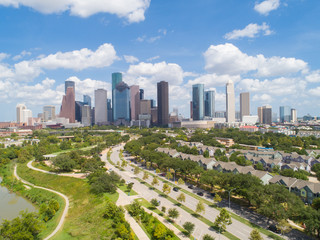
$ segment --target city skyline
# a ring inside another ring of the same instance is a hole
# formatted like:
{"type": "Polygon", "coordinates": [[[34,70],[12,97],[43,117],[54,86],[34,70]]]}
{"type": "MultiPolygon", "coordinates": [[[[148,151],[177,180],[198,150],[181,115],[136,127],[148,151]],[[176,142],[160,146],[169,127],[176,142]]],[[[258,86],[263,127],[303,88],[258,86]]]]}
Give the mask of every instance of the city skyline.
{"type": "Polygon", "coordinates": [[[186,4],[181,1],[169,2],[143,1],[137,0],[130,11],[124,4],[119,4],[118,9],[111,11],[106,4],[105,8],[92,7],[93,11],[84,15],[74,4],[62,7],[55,3],[41,8],[38,1],[29,4],[17,0],[20,6],[0,1],[0,16],[7,21],[0,29],[3,34],[0,40],[0,106],[1,112],[0,121],[12,121],[16,119],[14,110],[18,103],[25,104],[35,114],[41,112],[44,105],[54,105],[58,112],[62,98],[65,93],[64,81],[69,80],[76,82],[76,101],[82,100],[82,95],[89,95],[93,100],[94,90],[101,88],[106,89],[111,97],[111,72],[122,72],[124,81],[130,86],[137,85],[145,91],[146,99],[154,98],[156,94],[156,83],[162,81],[169,82],[169,111],[176,107],[183,116],[189,117],[190,101],[192,97],[192,84],[204,84],[208,90],[216,90],[216,111],[226,110],[224,85],[230,79],[234,82],[235,92],[236,110],[240,109],[238,96],[242,92],[250,92],[250,113],[256,115],[257,107],[269,104],[273,107],[273,112],[278,112],[280,106],[290,106],[296,109],[299,117],[309,113],[314,116],[319,116],[319,101],[320,64],[317,59],[320,49],[317,43],[320,38],[318,21],[314,21],[320,8],[320,4],[316,2],[273,0],[276,4],[271,8],[264,8],[262,3],[271,1],[245,1],[245,3],[216,1],[201,2],[191,1],[186,4]],[[230,56],[226,57],[225,52],[229,52],[230,56]],[[219,22],[214,25],[209,22],[219,22]]]}

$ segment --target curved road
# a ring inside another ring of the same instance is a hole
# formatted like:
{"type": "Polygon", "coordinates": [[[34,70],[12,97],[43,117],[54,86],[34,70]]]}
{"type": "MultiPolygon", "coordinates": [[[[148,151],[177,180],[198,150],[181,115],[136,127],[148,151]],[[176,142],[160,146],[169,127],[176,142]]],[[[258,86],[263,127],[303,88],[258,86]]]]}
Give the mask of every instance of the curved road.
{"type": "MultiPolygon", "coordinates": [[[[61,228],[62,227],[66,216],[68,211],[69,205],[69,200],[67,196],[57,191],[39,186],[37,186],[29,182],[24,180],[17,175],[17,165],[15,165],[14,170],[14,176],[23,183],[27,185],[29,185],[35,188],[37,188],[49,191],[54,193],[60,196],[64,199],[66,204],[59,222],[57,226],[53,232],[48,236],[45,238],[43,239],[46,240],[47,240],[54,236],[61,228]]],[[[46,171],[32,167],[32,169],[37,171],[42,170],[39,172],[46,172],[46,171]]],[[[31,166],[32,161],[31,160],[28,164],[28,168],[30,163],[31,166]]],[[[47,173],[49,173],[48,171],[47,173]]]]}

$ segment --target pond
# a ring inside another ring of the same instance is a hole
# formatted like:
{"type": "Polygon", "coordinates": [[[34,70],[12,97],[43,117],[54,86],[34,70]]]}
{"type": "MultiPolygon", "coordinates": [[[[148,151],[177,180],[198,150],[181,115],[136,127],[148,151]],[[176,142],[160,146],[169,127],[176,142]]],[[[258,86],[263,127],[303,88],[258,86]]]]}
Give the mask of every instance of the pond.
{"type": "MultiPolygon", "coordinates": [[[[11,220],[18,216],[20,211],[24,210],[28,210],[28,212],[33,212],[38,210],[28,201],[22,197],[17,195],[17,194],[11,192],[5,187],[0,185],[0,222],[1,224],[3,219],[11,220]]],[[[0,177],[0,181],[1,183],[1,179],[0,177]]]]}

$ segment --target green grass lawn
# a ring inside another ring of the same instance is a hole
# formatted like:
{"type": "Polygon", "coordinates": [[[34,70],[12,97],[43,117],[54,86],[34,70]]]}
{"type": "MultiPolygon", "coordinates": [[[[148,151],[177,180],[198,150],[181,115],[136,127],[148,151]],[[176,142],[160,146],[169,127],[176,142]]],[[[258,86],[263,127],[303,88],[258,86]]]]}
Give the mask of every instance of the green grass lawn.
{"type": "Polygon", "coordinates": [[[88,183],[84,180],[68,177],[47,174],[31,170],[24,164],[18,164],[18,175],[24,179],[38,186],[41,186],[56,190],[68,196],[70,202],[70,206],[67,217],[62,230],[55,235],[52,239],[112,239],[114,236],[114,230],[112,227],[112,221],[103,218],[103,214],[106,198],[110,198],[113,202],[119,198],[117,193],[110,195],[107,194],[99,196],[90,193],[90,188],[88,183]]]}
{"type": "MultiPolygon", "coordinates": [[[[127,185],[126,184],[122,185],[121,186],[119,183],[118,188],[127,194],[128,194],[127,185]]],[[[136,192],[132,189],[131,188],[130,195],[130,196],[137,195],[138,195],[137,192],[136,192]]]]}

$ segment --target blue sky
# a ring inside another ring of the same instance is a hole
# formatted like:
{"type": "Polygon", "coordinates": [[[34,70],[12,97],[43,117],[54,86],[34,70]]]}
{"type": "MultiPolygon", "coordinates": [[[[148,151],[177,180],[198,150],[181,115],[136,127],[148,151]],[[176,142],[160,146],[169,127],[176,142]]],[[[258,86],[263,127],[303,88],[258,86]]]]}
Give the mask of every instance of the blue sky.
{"type": "Polygon", "coordinates": [[[308,113],[319,116],[320,78],[320,23],[319,19],[320,1],[294,0],[177,0],[173,1],[163,0],[97,0],[93,1],[73,0],[50,1],[46,0],[0,0],[0,121],[16,120],[15,107],[18,103],[25,103],[33,112],[33,116],[42,111],[42,105],[55,104],[59,110],[64,88],[62,83],[69,78],[76,82],[76,99],[81,100],[83,94],[93,95],[94,88],[107,88],[110,99],[110,89],[111,73],[117,71],[123,72],[125,81],[130,85],[137,84],[144,88],[146,98],[156,98],[156,82],[164,80],[170,83],[170,110],[176,106],[184,116],[189,117],[189,102],[191,98],[191,86],[195,83],[204,83],[206,89],[216,89],[216,110],[225,111],[225,83],[230,79],[234,80],[238,110],[239,92],[249,91],[251,96],[251,113],[255,114],[258,106],[270,104],[278,114],[280,105],[287,105],[297,109],[299,117],[308,113]]]}

